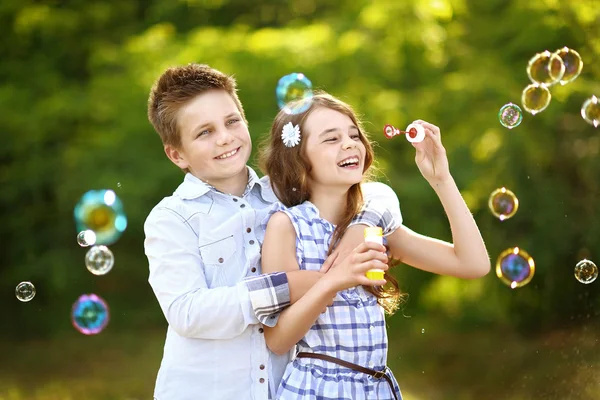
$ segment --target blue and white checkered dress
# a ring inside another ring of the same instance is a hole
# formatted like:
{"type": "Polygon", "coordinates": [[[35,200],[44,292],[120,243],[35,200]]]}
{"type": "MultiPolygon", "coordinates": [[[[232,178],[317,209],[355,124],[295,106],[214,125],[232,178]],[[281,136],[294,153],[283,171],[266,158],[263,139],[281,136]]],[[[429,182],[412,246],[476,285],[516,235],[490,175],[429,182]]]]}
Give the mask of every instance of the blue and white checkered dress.
{"type": "MultiPolygon", "coordinates": [[[[337,293],[333,303],[319,318],[297,345],[297,352],[311,352],[324,354],[378,371],[385,370],[393,383],[398,399],[402,399],[398,384],[390,370],[386,368],[387,350],[387,338],[383,308],[379,305],[375,296],[360,286],[337,293]]],[[[390,400],[395,399],[386,379],[376,379],[366,374],[349,369],[327,361],[307,358],[295,358],[287,366],[277,392],[276,399],[353,400],[371,399],[390,400]]],[[[297,248],[296,257],[301,270],[319,270],[326,258],[328,248],[335,226],[320,217],[317,208],[308,201],[289,209],[277,202],[268,215],[281,210],[291,219],[297,235],[296,242],[297,248]]]]}

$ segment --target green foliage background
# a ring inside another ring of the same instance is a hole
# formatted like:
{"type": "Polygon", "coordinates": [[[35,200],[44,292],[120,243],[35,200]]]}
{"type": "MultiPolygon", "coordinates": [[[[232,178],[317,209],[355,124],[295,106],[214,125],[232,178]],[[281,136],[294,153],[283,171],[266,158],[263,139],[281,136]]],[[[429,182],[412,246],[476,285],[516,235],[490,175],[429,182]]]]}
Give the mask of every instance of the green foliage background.
{"type": "MultiPolygon", "coordinates": [[[[386,122],[402,127],[415,119],[425,119],[441,127],[453,174],[482,231],[493,263],[502,250],[517,245],[534,256],[537,274],[528,286],[511,291],[492,274],[475,282],[439,277],[402,266],[395,273],[410,297],[403,314],[389,319],[391,351],[409,357],[411,345],[429,351],[437,345],[410,334],[424,327],[455,339],[456,347],[465,346],[458,338],[475,336],[471,343],[501,342],[507,337],[533,338],[573,329],[587,331],[600,325],[600,282],[584,286],[572,277],[575,263],[585,257],[600,263],[600,157],[600,132],[582,120],[579,109],[586,98],[600,94],[600,4],[595,0],[476,1],[472,0],[346,0],[244,1],[240,0],[118,1],[5,0],[0,4],[0,133],[0,208],[3,217],[0,226],[0,336],[6,345],[41,340],[49,346],[31,357],[31,362],[58,343],[78,342],[69,320],[70,305],[80,294],[94,292],[108,300],[112,310],[110,330],[129,337],[166,326],[147,281],[147,262],[143,253],[143,221],[153,206],[176,188],[183,176],[164,156],[159,138],[145,118],[149,86],[166,67],[191,62],[205,63],[236,76],[255,146],[267,131],[277,111],[274,92],[278,78],[290,72],[304,72],[317,88],[324,89],[352,104],[362,114],[374,139],[383,179],[398,193],[406,225],[423,234],[450,240],[451,236],[442,207],[414,164],[414,149],[401,139],[386,141],[380,131],[386,122]],[[72,209],[84,191],[112,187],[124,202],[130,225],[113,249],[116,266],[107,276],[93,277],[83,266],[85,250],[76,245],[72,209]],[[520,127],[509,131],[498,124],[497,110],[508,101],[520,104],[521,90],[529,83],[525,69],[530,56],[547,49],[553,51],[565,45],[578,51],[585,62],[581,77],[566,86],[553,86],[551,106],[537,116],[526,114],[520,127]],[[492,190],[506,185],[519,197],[520,209],[514,218],[500,223],[487,210],[487,199],[492,190]],[[24,279],[35,283],[38,292],[32,303],[19,303],[14,296],[14,287],[24,279]]],[[[446,399],[491,398],[489,393],[508,393],[498,381],[474,398],[477,385],[467,379],[452,392],[427,392],[426,387],[444,386],[445,365],[432,364],[429,375],[413,379],[412,398],[446,399]]],[[[574,389],[537,398],[589,398],[600,390],[597,374],[574,389]]],[[[407,376],[407,388],[424,354],[414,353],[415,369],[392,358],[390,364],[407,376]]],[[[150,377],[138,397],[149,397],[161,354],[155,351],[150,377]]],[[[598,356],[585,360],[577,353],[567,357],[573,364],[600,367],[598,356]]],[[[458,358],[459,369],[471,369],[477,361],[458,358]]],[[[132,383],[123,382],[122,394],[97,398],[125,398],[132,383]]],[[[596,355],[600,348],[597,338],[588,349],[596,355]]],[[[555,371],[541,380],[560,381],[555,371]]],[[[61,395],[40,398],[69,398],[68,390],[61,395]]],[[[0,382],[10,386],[14,375],[0,382]]]]}

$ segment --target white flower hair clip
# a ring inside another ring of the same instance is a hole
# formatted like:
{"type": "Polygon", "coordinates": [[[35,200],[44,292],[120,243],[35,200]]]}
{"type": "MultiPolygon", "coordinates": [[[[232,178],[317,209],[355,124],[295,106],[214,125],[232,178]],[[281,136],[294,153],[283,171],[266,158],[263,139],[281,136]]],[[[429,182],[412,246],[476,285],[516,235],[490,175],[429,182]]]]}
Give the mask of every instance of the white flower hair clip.
{"type": "Polygon", "coordinates": [[[300,141],[300,129],[298,125],[294,125],[289,121],[283,128],[281,137],[286,147],[293,147],[297,145],[300,141]]]}

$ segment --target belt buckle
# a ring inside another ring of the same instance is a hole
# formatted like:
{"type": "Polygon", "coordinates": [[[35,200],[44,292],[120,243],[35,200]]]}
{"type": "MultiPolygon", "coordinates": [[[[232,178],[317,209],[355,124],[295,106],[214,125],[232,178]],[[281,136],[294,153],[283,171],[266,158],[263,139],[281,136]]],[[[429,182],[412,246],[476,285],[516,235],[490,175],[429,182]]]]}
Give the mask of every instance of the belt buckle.
{"type": "Polygon", "coordinates": [[[373,375],[374,378],[379,379],[383,378],[384,375],[385,377],[385,372],[383,371],[376,371],[373,375]]]}

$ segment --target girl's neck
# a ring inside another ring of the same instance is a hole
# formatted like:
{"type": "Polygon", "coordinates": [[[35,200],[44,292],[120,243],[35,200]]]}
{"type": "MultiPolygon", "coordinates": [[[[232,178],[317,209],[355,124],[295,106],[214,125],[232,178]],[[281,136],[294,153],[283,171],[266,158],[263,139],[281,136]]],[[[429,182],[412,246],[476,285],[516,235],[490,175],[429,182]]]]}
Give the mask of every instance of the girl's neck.
{"type": "Polygon", "coordinates": [[[309,201],[317,207],[320,217],[328,221],[334,225],[338,225],[343,215],[346,208],[347,196],[347,189],[341,190],[337,188],[317,189],[313,188],[309,201]]]}

